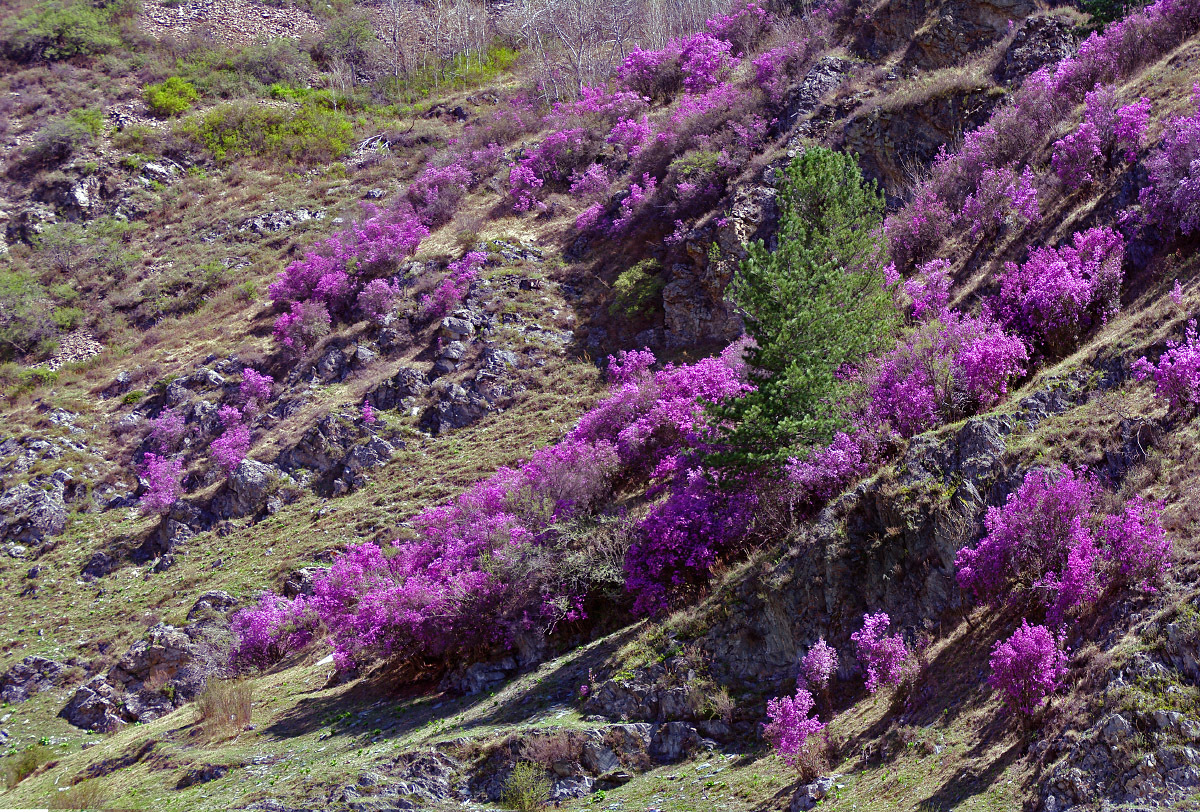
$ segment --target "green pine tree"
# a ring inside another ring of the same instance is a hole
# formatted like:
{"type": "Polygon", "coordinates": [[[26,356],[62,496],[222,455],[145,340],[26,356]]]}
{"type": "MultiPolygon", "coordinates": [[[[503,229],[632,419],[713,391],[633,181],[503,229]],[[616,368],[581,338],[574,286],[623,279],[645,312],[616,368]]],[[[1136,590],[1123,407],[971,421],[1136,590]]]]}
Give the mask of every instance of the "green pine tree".
{"type": "Polygon", "coordinates": [[[887,257],[880,233],[884,203],[874,183],[865,184],[854,156],[814,147],[793,159],[776,185],[779,214],[778,248],[772,252],[761,240],[752,244],[727,293],[742,313],[747,333],[757,344],[746,353],[752,380],[758,389],[746,397],[715,405],[713,411],[726,426],[721,450],[713,456],[716,465],[743,469],[777,465],[790,456],[804,456],[814,444],[827,443],[845,423],[844,406],[851,384],[838,378],[838,369],[861,362],[893,334],[896,315],[882,272],[887,257]]]}

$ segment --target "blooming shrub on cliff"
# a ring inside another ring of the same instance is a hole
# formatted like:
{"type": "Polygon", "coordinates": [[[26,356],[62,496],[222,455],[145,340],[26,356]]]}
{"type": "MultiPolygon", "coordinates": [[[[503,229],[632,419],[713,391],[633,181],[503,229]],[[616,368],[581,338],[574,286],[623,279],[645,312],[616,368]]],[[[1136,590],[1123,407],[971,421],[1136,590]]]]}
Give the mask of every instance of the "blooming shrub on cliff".
{"type": "Polygon", "coordinates": [[[1032,250],[1027,261],[1021,265],[1009,262],[1000,276],[999,313],[1007,326],[1056,355],[1069,352],[1088,328],[1104,322],[1119,311],[1124,241],[1121,235],[1105,225],[1075,233],[1071,244],[1058,248],[1043,247],[1032,250]]]}
{"type": "Polygon", "coordinates": [[[879,687],[889,685],[894,686],[899,684],[910,655],[908,648],[900,636],[896,635],[887,636],[886,632],[891,622],[888,614],[881,612],[876,614],[865,614],[863,618],[863,627],[850,636],[856,646],[856,655],[867,670],[866,687],[869,693],[875,693],[879,687]]]}
{"type": "Polygon", "coordinates": [[[1013,711],[1025,717],[1033,716],[1044,704],[1048,696],[1060,688],[1067,673],[1067,657],[1063,650],[1063,639],[1042,625],[1030,626],[1024,618],[1021,625],[1007,640],[995,642],[990,659],[991,673],[988,680],[990,686],[1001,694],[1007,706],[1013,711]]]}
{"type": "Polygon", "coordinates": [[[263,593],[257,605],[239,610],[231,617],[230,630],[234,637],[232,656],[234,664],[239,667],[250,666],[265,669],[291,652],[302,648],[312,640],[319,623],[305,596],[301,595],[291,600],[269,593],[263,593]]]}
{"type": "Polygon", "coordinates": [[[167,513],[175,502],[182,496],[183,462],[181,458],[170,458],[152,453],[146,453],[143,458],[142,474],[146,481],[146,490],[140,498],[139,506],[143,513],[163,515],[167,513]]]}
{"type": "Polygon", "coordinates": [[[814,706],[814,701],[810,692],[803,688],[797,688],[795,696],[775,698],[768,701],[767,709],[768,723],[764,725],[763,734],[784,761],[794,767],[799,765],[801,754],[808,738],[823,731],[825,726],[816,715],[809,716],[814,706]]]}
{"type": "Polygon", "coordinates": [[[1188,324],[1184,339],[1168,341],[1168,350],[1160,356],[1157,364],[1151,364],[1144,355],[1132,364],[1133,372],[1140,381],[1149,378],[1154,379],[1157,397],[1167,399],[1171,412],[1182,412],[1200,405],[1200,337],[1198,337],[1196,319],[1191,319],[1188,324]]]}
{"type": "Polygon", "coordinates": [[[975,547],[963,547],[956,558],[958,585],[990,603],[1041,601],[1053,623],[1061,623],[1069,613],[1086,611],[1107,587],[1135,584],[1150,590],[1162,581],[1169,566],[1170,545],[1159,518],[1160,507],[1135,497],[1120,514],[1106,517],[1098,513],[1100,487],[1091,476],[1062,467],[1031,471],[1002,507],[990,507],[985,519],[987,534],[975,547]]]}

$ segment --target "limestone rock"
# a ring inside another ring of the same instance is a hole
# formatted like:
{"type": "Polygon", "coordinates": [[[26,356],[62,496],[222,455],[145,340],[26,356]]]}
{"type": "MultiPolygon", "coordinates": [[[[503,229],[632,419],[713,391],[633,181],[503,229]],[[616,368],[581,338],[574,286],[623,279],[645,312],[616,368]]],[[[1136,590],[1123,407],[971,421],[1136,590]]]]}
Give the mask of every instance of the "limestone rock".
{"type": "Polygon", "coordinates": [[[38,655],[26,656],[21,662],[15,664],[0,676],[0,697],[4,702],[15,703],[23,702],[38,693],[60,685],[64,676],[65,666],[60,662],[38,655]]]}

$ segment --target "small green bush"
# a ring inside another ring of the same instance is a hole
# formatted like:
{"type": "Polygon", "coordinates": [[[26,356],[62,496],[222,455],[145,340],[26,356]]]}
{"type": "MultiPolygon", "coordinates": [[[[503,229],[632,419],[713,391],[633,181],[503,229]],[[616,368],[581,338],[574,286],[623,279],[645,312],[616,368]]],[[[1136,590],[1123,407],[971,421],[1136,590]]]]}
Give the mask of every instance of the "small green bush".
{"type": "Polygon", "coordinates": [[[0,49],[12,59],[25,62],[65,60],[77,56],[101,54],[119,47],[122,43],[113,23],[113,12],[109,9],[98,8],[90,2],[45,2],[20,15],[9,18],[0,29],[0,49]]]}
{"type": "Polygon", "coordinates": [[[6,760],[4,766],[4,774],[6,786],[10,790],[35,771],[40,766],[50,759],[51,750],[41,744],[31,746],[6,760]]]}
{"type": "Polygon", "coordinates": [[[551,786],[543,768],[530,762],[521,762],[516,764],[506,780],[504,786],[503,802],[518,812],[533,812],[543,807],[549,799],[551,786]]]}
{"type": "Polygon", "coordinates": [[[610,315],[622,315],[628,318],[635,318],[653,311],[660,301],[665,282],[660,273],[662,264],[656,259],[645,259],[620,274],[612,286],[616,297],[610,307],[610,315]]]}
{"type": "Polygon", "coordinates": [[[59,330],[67,331],[73,330],[85,321],[86,315],[83,310],[76,307],[59,307],[54,310],[51,315],[51,320],[59,330]]]}
{"type": "Polygon", "coordinates": [[[347,152],[353,139],[354,128],[348,117],[341,112],[312,104],[305,104],[295,111],[259,107],[255,105],[234,103],[217,107],[198,120],[184,122],[180,132],[208,151],[220,162],[239,156],[249,156],[278,159],[293,163],[313,163],[330,161],[347,152]]]}
{"type": "Polygon", "coordinates": [[[0,270],[0,360],[5,360],[34,352],[42,342],[53,337],[55,331],[52,319],[53,305],[43,288],[34,280],[19,272],[0,270]]]}
{"type": "Polygon", "coordinates": [[[93,122],[86,116],[71,115],[53,119],[37,132],[29,146],[25,148],[24,161],[34,167],[56,165],[67,161],[82,147],[91,143],[95,136],[92,126],[93,122]]]}
{"type": "Polygon", "coordinates": [[[159,118],[168,118],[178,116],[187,111],[199,98],[199,93],[191,83],[177,76],[172,76],[162,82],[148,85],[144,90],[144,98],[152,114],[159,118]]]}
{"type": "Polygon", "coordinates": [[[144,390],[135,390],[125,394],[120,401],[124,405],[132,405],[137,403],[147,395],[144,390]]]}

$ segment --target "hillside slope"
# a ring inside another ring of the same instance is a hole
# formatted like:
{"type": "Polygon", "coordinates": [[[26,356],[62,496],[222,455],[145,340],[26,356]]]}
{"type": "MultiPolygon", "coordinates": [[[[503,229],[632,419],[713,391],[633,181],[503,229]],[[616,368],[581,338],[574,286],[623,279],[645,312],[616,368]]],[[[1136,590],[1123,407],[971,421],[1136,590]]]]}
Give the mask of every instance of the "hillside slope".
{"type": "Polygon", "coordinates": [[[627,810],[1200,808],[1198,354],[1194,330],[1200,272],[1200,6],[1165,0],[1109,24],[1071,7],[902,1],[795,9],[751,5],[598,9],[599,40],[517,6],[262,6],[252,3],[10,5],[3,28],[5,253],[0,258],[3,424],[0,434],[0,729],[7,807],[205,809],[601,808],[627,810]],[[719,423],[705,407],[760,386],[731,283],[757,251],[786,250],[788,169],[824,147],[852,152],[888,206],[879,234],[896,315],[872,352],[855,362],[853,403],[838,435],[775,455],[802,457],[742,478],[707,467],[719,423]],[[1027,714],[1005,703],[993,650],[1028,621],[1047,630],[1043,688],[1027,714]],[[1040,486],[1078,505],[1059,527],[1038,501],[1036,552],[986,571],[986,550],[1040,486]],[[763,737],[771,701],[803,692],[825,726],[794,765],[763,737]],[[881,675],[861,642],[865,617],[884,611],[903,665],[881,675]],[[823,640],[841,663],[808,693],[802,659],[823,640]]]}

